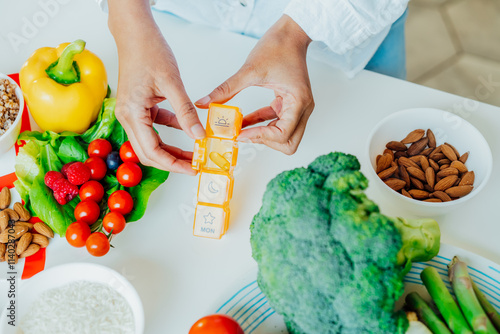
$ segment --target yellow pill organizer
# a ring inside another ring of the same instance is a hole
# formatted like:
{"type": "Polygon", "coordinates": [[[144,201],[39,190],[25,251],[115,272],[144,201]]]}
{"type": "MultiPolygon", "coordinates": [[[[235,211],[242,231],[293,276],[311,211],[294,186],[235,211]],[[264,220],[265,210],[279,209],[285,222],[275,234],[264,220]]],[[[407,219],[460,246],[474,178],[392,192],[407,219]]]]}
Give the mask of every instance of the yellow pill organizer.
{"type": "Polygon", "coordinates": [[[229,205],[232,194],[234,181],[233,172],[237,162],[238,146],[236,139],[241,131],[243,116],[238,107],[210,103],[206,131],[207,135],[205,139],[195,141],[192,164],[192,168],[200,172],[193,231],[193,235],[201,237],[220,239],[228,230],[230,212],[229,205]]]}

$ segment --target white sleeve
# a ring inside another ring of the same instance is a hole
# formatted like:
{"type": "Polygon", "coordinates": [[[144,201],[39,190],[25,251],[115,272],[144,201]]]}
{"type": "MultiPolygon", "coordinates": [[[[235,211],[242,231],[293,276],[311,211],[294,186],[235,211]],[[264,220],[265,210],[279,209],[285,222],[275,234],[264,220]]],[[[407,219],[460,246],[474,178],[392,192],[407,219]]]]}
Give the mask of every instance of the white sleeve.
{"type": "Polygon", "coordinates": [[[406,9],[409,0],[291,0],[284,12],[294,20],[308,35],[314,41],[323,42],[330,50],[339,55],[345,54],[383,32],[403,14],[406,9]]]}
{"type": "MultiPolygon", "coordinates": [[[[97,3],[103,11],[108,12],[108,7],[107,0],[96,0],[97,3]]],[[[156,4],[156,0],[149,0],[151,6],[152,6],[156,4]]]]}

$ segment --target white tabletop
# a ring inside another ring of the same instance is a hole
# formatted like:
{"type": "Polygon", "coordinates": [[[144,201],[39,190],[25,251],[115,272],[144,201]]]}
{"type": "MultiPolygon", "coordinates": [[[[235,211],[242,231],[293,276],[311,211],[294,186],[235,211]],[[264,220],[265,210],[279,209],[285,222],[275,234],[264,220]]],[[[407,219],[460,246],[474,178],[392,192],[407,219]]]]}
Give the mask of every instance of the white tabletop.
{"type": "MultiPolygon", "coordinates": [[[[196,319],[215,310],[220,296],[228,294],[238,279],[253,266],[249,241],[249,224],[260,206],[263,192],[268,181],[282,171],[309,164],[316,156],[337,150],[357,155],[365,171],[370,167],[365,152],[366,138],[371,129],[381,118],[398,110],[416,107],[432,107],[452,111],[465,118],[483,133],[493,151],[494,171],[489,183],[474,199],[440,220],[443,242],[461,247],[500,263],[500,222],[498,216],[500,177],[495,168],[500,165],[500,108],[476,102],[428,88],[365,71],[352,80],[326,65],[310,61],[309,66],[316,107],[299,150],[294,156],[287,156],[260,146],[244,146],[240,153],[231,208],[231,226],[222,241],[192,237],[193,211],[198,178],[173,174],[151,197],[146,214],[139,222],[131,223],[113,242],[115,248],[102,258],[91,258],[84,249],[71,248],[63,239],[56,240],[48,247],[46,268],[73,261],[95,262],[111,267],[125,275],[136,288],[144,304],[146,320],[146,333],[186,333],[196,319]]],[[[53,0],[58,5],[44,10],[36,0],[15,1],[0,0],[0,73],[15,73],[35,49],[81,38],[87,41],[87,48],[100,56],[107,68],[110,86],[114,91],[117,86],[118,61],[114,41],[107,28],[106,15],[90,0],[53,0]]],[[[204,96],[239,68],[256,41],[244,36],[187,23],[166,14],[155,13],[156,20],[176,55],[187,91],[193,100],[204,96]]],[[[262,89],[248,89],[230,102],[248,112],[270,103],[274,94],[262,89]]],[[[160,128],[160,132],[165,141],[190,149],[194,143],[182,133],[160,128]]],[[[378,203],[385,214],[409,216],[393,206],[372,187],[368,191],[369,196],[378,203]]],[[[0,174],[13,170],[13,159],[2,158],[0,174]]],[[[201,111],[200,116],[204,123],[206,112],[201,111]]]]}

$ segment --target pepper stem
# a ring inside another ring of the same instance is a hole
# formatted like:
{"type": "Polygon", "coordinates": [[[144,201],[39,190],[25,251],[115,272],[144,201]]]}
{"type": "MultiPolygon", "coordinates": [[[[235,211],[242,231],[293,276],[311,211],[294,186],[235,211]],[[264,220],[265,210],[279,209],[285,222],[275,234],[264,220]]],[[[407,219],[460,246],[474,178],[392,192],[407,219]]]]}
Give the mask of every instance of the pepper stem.
{"type": "Polygon", "coordinates": [[[73,60],[75,55],[80,54],[85,48],[86,42],[79,39],[69,44],[63,51],[59,59],[53,63],[45,70],[48,76],[52,79],[58,83],[63,84],[70,84],[80,82],[80,72],[77,63],[73,60]]]}

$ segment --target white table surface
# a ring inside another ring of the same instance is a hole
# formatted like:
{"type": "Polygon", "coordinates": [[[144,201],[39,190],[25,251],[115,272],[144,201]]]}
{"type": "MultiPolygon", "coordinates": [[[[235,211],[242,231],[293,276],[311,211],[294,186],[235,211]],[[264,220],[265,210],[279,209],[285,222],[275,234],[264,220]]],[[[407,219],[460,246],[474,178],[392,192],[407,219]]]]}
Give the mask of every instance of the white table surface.
{"type": "MultiPolygon", "coordinates": [[[[56,240],[48,247],[46,268],[74,261],[96,262],[111,267],[125,275],[136,288],[144,303],[146,322],[145,333],[186,333],[196,319],[215,310],[221,295],[227,295],[238,280],[253,264],[249,240],[249,224],[257,211],[267,182],[281,171],[307,165],[317,156],[336,150],[357,155],[365,171],[370,167],[365,153],[366,139],[372,127],[383,117],[399,110],[416,107],[434,107],[454,112],[468,120],[484,134],[493,152],[494,171],[489,183],[482,192],[465,205],[439,220],[444,242],[461,247],[500,263],[500,221],[498,215],[500,176],[496,171],[500,165],[500,108],[476,102],[457,96],[365,71],[352,80],[326,65],[310,61],[309,66],[316,107],[299,150],[294,156],[287,156],[263,147],[246,146],[241,149],[231,208],[232,212],[230,229],[222,241],[192,237],[192,215],[198,178],[172,174],[164,185],[153,193],[145,216],[138,222],[130,224],[113,242],[115,247],[104,258],[91,258],[84,249],[71,248],[63,239],[56,240]]],[[[11,1],[0,0],[0,73],[16,73],[35,49],[81,38],[87,41],[87,48],[99,55],[106,65],[110,86],[116,91],[118,67],[116,47],[107,27],[107,16],[90,0],[55,0],[57,7],[51,7],[51,16],[46,15],[38,0],[11,1]],[[28,22],[39,24],[35,30],[30,30],[28,22]]],[[[161,13],[155,13],[156,20],[175,53],[188,94],[194,100],[204,96],[239,68],[256,41],[240,35],[191,24],[161,13]]],[[[262,89],[248,89],[230,102],[248,112],[270,103],[273,93],[262,89]]],[[[159,128],[165,141],[190,149],[194,143],[183,133],[159,128]]],[[[386,214],[409,216],[391,204],[372,187],[367,191],[386,214]]],[[[13,151],[0,158],[0,175],[13,171],[13,151]]],[[[202,111],[200,116],[204,124],[207,112],[202,111]]],[[[7,294],[1,288],[0,301],[7,294]]]]}

